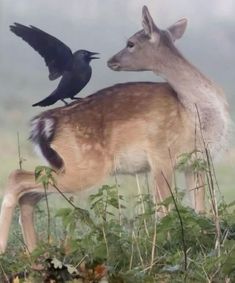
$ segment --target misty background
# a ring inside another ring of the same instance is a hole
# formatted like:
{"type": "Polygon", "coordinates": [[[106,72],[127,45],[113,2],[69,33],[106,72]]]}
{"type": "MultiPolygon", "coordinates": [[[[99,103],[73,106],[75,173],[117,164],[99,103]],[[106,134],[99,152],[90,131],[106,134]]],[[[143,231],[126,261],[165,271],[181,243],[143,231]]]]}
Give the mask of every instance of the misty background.
{"type": "MultiPolygon", "coordinates": [[[[149,72],[113,72],[105,65],[108,59],[126,45],[127,38],[141,28],[141,10],[143,5],[147,5],[153,18],[158,26],[164,29],[183,17],[188,18],[188,25],[185,35],[176,44],[186,58],[199,68],[202,72],[222,86],[228,98],[232,117],[235,117],[235,48],[235,0],[135,0],[34,0],[0,0],[0,186],[4,185],[9,172],[18,167],[17,131],[20,135],[21,153],[24,158],[23,168],[33,170],[35,165],[43,164],[33,151],[30,143],[27,139],[29,130],[28,125],[31,118],[44,109],[39,107],[33,108],[31,105],[49,95],[58,84],[58,80],[51,82],[48,78],[48,71],[41,56],[37,53],[25,42],[9,31],[9,25],[17,22],[27,25],[33,25],[60,39],[73,50],[84,49],[95,52],[100,52],[101,59],[92,61],[93,75],[88,85],[80,92],[79,96],[86,96],[100,89],[119,82],[136,81],[160,81],[158,77],[149,72]]],[[[218,166],[218,178],[225,193],[232,192],[233,182],[235,155],[234,143],[232,141],[231,147],[221,160],[218,166]]],[[[63,102],[59,102],[51,107],[63,106],[63,102]]]]}

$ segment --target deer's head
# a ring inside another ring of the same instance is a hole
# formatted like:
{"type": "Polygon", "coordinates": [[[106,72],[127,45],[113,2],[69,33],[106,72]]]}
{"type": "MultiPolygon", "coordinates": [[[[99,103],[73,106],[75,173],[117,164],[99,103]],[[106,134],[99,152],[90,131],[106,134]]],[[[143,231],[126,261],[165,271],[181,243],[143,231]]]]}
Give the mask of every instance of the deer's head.
{"type": "Polygon", "coordinates": [[[167,60],[167,52],[177,52],[177,50],[174,46],[174,41],[182,37],[185,31],[187,24],[187,19],[182,19],[178,21],[174,24],[169,27],[165,30],[160,30],[154,22],[146,6],[144,6],[142,10],[142,23],[143,29],[139,31],[132,36],[128,39],[126,47],[118,53],[108,60],[108,65],[110,69],[117,71],[158,71],[158,65],[164,64],[164,60],[167,60]]]}

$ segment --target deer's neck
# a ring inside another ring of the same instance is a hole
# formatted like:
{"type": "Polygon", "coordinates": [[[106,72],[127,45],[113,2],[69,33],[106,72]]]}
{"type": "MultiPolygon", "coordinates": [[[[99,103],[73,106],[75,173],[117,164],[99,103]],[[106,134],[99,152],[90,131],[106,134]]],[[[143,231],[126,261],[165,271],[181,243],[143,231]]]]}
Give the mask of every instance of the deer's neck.
{"type": "Polygon", "coordinates": [[[178,94],[178,96],[181,101],[185,106],[187,108],[191,109],[192,105],[194,106],[196,103],[199,108],[202,106],[218,107],[217,103],[221,104],[225,103],[225,99],[222,90],[217,86],[210,80],[205,76],[195,67],[190,63],[181,55],[178,52],[174,54],[169,52],[166,57],[167,61],[161,64],[160,69],[161,75],[165,78],[178,94]]]}
{"type": "Polygon", "coordinates": [[[195,116],[199,121],[199,117],[201,125],[199,126],[203,129],[203,133],[207,143],[215,143],[219,144],[215,148],[220,147],[227,135],[228,130],[229,118],[227,110],[227,103],[223,91],[218,86],[205,76],[195,67],[191,64],[177,51],[172,53],[167,54],[167,62],[162,63],[156,73],[160,74],[164,77],[177,93],[179,101],[183,104],[185,108],[189,113],[189,117],[195,122],[195,116]]]}

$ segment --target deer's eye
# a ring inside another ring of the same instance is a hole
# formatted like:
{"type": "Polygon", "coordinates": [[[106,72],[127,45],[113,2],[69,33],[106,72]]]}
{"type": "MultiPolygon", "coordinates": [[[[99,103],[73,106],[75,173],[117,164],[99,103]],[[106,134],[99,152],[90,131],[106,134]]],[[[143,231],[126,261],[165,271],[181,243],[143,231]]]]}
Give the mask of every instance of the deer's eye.
{"type": "Polygon", "coordinates": [[[133,42],[129,41],[127,43],[127,47],[129,48],[133,48],[135,44],[133,42]]]}

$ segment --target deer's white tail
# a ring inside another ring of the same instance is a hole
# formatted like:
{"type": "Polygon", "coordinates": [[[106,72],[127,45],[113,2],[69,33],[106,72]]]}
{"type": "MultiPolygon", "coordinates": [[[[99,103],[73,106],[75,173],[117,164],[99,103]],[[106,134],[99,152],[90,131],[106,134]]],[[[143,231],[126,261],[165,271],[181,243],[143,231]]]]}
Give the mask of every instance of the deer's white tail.
{"type": "Polygon", "coordinates": [[[36,150],[39,151],[52,167],[58,169],[58,170],[63,168],[63,161],[61,157],[59,155],[51,146],[56,130],[56,118],[54,117],[46,116],[46,118],[43,114],[36,117],[31,120],[31,126],[30,139],[35,146],[36,150]]]}

